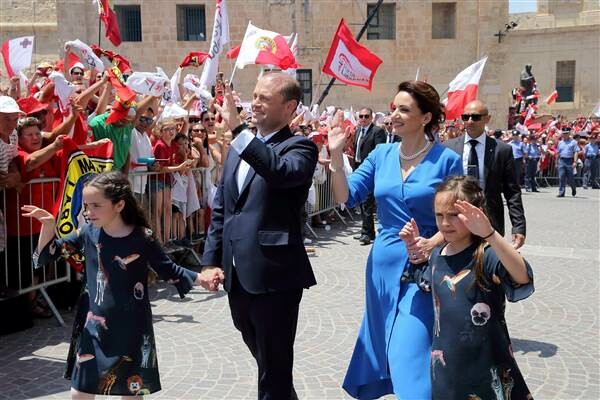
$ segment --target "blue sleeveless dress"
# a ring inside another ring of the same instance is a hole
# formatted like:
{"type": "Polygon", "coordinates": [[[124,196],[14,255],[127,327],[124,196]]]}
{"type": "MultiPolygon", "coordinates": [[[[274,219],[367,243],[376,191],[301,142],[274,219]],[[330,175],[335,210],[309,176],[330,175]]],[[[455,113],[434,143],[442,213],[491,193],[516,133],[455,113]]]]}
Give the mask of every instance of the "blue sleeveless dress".
{"type": "Polygon", "coordinates": [[[342,386],[352,397],[360,399],[372,399],[393,393],[400,399],[431,399],[430,359],[433,319],[432,295],[421,292],[415,283],[400,284],[401,275],[409,263],[405,244],[400,240],[399,231],[412,217],[418,222],[422,237],[432,237],[437,231],[433,209],[434,193],[437,185],[448,176],[464,174],[461,159],[455,152],[436,143],[425,157],[403,182],[401,172],[398,143],[378,145],[356,171],[348,177],[349,193],[348,207],[363,201],[373,192],[377,203],[377,215],[381,226],[367,261],[365,312],[349,367],[342,386]]]}

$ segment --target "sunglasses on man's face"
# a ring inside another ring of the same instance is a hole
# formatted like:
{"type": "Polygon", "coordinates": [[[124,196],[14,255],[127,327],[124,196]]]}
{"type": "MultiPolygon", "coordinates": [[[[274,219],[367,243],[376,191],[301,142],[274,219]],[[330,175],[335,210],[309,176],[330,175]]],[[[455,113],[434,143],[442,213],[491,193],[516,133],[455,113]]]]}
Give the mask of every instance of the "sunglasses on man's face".
{"type": "Polygon", "coordinates": [[[367,119],[371,117],[371,115],[365,114],[360,114],[359,117],[359,119],[367,119]]]}
{"type": "Polygon", "coordinates": [[[143,124],[147,125],[152,123],[153,119],[149,117],[140,117],[139,121],[142,125],[143,124]]]}
{"type": "Polygon", "coordinates": [[[192,132],[196,133],[200,133],[203,131],[200,129],[191,129],[192,132]]]}
{"type": "Polygon", "coordinates": [[[466,122],[470,119],[475,122],[476,122],[480,121],[483,117],[487,115],[488,114],[462,114],[461,117],[462,121],[466,122]]]}
{"type": "Polygon", "coordinates": [[[205,122],[206,122],[210,120],[211,121],[215,121],[215,117],[209,117],[207,118],[206,118],[202,121],[205,122]]]}
{"type": "Polygon", "coordinates": [[[393,124],[391,122],[387,122],[383,124],[386,126],[390,126],[393,124]]]}
{"type": "Polygon", "coordinates": [[[79,75],[83,76],[84,74],[84,72],[80,71],[74,71],[70,74],[73,75],[79,75]]]}

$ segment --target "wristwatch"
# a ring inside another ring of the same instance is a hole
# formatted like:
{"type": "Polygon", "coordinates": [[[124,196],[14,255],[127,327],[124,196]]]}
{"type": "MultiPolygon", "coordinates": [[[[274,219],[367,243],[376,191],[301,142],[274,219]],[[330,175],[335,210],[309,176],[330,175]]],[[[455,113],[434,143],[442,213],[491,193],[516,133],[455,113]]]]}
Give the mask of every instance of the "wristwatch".
{"type": "Polygon", "coordinates": [[[236,127],[231,131],[232,135],[232,139],[233,139],[239,135],[243,130],[248,128],[248,124],[246,123],[242,123],[236,127]]]}

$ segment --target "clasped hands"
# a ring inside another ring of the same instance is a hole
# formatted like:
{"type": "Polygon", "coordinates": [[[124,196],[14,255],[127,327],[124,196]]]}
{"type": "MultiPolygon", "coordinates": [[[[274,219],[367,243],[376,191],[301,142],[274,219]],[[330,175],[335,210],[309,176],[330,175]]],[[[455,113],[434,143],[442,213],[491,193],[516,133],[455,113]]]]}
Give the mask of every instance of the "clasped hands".
{"type": "Polygon", "coordinates": [[[196,279],[196,284],[200,285],[207,290],[213,292],[218,291],[219,287],[224,281],[225,277],[221,268],[216,266],[204,266],[196,279]]]}
{"type": "Polygon", "coordinates": [[[402,229],[399,234],[407,249],[409,260],[412,264],[420,264],[426,262],[428,259],[432,249],[428,239],[421,237],[418,227],[415,220],[411,219],[402,229]]]}

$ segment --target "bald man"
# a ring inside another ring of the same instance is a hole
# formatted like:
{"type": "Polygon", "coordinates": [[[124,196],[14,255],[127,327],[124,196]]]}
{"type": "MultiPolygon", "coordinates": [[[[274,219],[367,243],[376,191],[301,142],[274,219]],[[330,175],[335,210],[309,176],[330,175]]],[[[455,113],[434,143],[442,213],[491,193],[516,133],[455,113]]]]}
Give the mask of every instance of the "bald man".
{"type": "Polygon", "coordinates": [[[479,100],[475,100],[467,104],[461,117],[465,126],[466,133],[453,139],[447,140],[444,145],[452,149],[462,156],[464,172],[479,180],[480,185],[484,190],[486,201],[486,210],[492,226],[503,235],[505,231],[503,202],[501,195],[505,198],[512,227],[512,242],[514,247],[518,249],[524,244],[526,233],[526,221],[521,196],[521,190],[516,180],[515,167],[511,146],[488,136],[484,134],[486,125],[491,119],[486,104],[479,100]]]}
{"type": "Polygon", "coordinates": [[[211,224],[207,235],[202,262],[201,280],[204,287],[214,292],[222,282],[228,293],[229,304],[234,326],[241,332],[243,339],[258,364],[258,399],[297,399],[293,384],[293,350],[300,302],[304,289],[317,284],[303,244],[302,227],[302,213],[318,158],[317,145],[303,136],[293,136],[288,124],[300,100],[301,91],[298,82],[287,74],[269,73],[260,78],[253,92],[252,109],[252,123],[259,130],[255,136],[238,114],[230,87],[226,85],[224,104],[218,110],[231,131],[233,138],[213,204],[211,224]]]}

